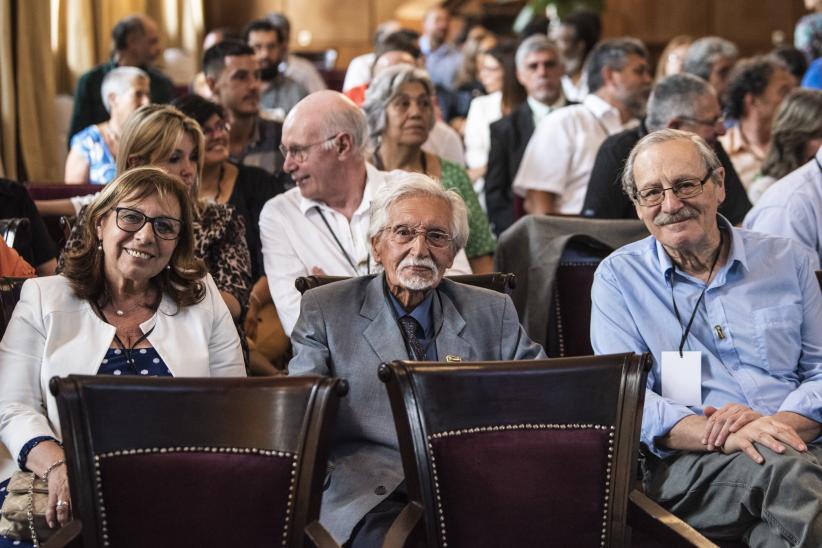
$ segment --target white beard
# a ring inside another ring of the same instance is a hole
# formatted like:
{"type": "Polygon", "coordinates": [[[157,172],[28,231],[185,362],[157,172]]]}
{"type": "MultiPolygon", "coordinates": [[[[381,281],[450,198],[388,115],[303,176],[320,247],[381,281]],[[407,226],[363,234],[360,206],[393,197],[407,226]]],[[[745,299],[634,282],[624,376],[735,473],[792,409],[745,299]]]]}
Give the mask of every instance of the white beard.
{"type": "Polygon", "coordinates": [[[440,279],[440,274],[439,269],[434,261],[430,258],[415,258],[408,255],[398,264],[397,275],[398,279],[401,285],[407,289],[414,291],[424,291],[434,286],[440,279]],[[429,276],[410,274],[405,273],[405,268],[410,266],[422,266],[430,269],[431,273],[429,276]]]}

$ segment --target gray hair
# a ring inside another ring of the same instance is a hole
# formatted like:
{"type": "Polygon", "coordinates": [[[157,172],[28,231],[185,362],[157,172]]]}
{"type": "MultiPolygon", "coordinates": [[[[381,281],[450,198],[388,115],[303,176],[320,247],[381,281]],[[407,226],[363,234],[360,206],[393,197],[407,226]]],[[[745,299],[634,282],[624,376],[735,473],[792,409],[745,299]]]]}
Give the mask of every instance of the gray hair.
{"type": "Polygon", "coordinates": [[[711,180],[720,187],[723,181],[716,171],[722,166],[715,152],[701,137],[689,132],[672,129],[662,129],[649,134],[639,141],[632,150],[625,164],[621,179],[623,191],[635,202],[637,190],[634,174],[634,164],[637,157],[649,147],[679,140],[691,142],[696,148],[706,170],[711,172],[711,180]]]}
{"type": "Polygon", "coordinates": [[[701,38],[693,42],[689,47],[683,61],[683,71],[700,77],[708,81],[713,66],[721,57],[731,57],[735,58],[739,56],[739,50],[735,44],[725,39],[714,36],[710,36],[701,38]]]}
{"type": "Polygon", "coordinates": [[[672,119],[679,117],[693,117],[699,99],[707,95],[715,95],[713,88],[703,79],[693,75],[683,73],[669,76],[661,80],[655,87],[648,101],[646,124],[649,131],[653,131],[665,128],[672,119]]]}
{"type": "MultiPolygon", "coordinates": [[[[382,72],[372,81],[367,90],[362,108],[365,113],[369,128],[372,145],[376,146],[387,125],[386,108],[401,92],[404,85],[410,83],[418,83],[422,85],[433,101],[435,91],[434,86],[427,73],[423,70],[407,64],[401,64],[389,67],[382,72]]],[[[432,109],[428,126],[429,132],[433,127],[436,120],[432,109]]]]}
{"type": "Polygon", "coordinates": [[[599,42],[590,53],[586,62],[585,72],[590,93],[596,93],[604,84],[602,73],[603,68],[607,67],[613,70],[622,70],[627,64],[629,55],[633,54],[648,59],[648,51],[640,40],[630,37],[622,37],[599,42]]]}
{"type": "Polygon", "coordinates": [[[546,36],[542,34],[535,34],[524,40],[517,48],[515,56],[515,61],[517,69],[522,70],[525,68],[525,58],[532,53],[537,52],[550,52],[559,57],[558,49],[555,43],[546,36]]]}
{"type": "Polygon", "coordinates": [[[108,99],[108,95],[112,93],[119,96],[129,91],[137,79],[144,79],[149,80],[149,75],[140,68],[132,66],[123,66],[115,68],[107,73],[103,80],[101,87],[102,102],[107,112],[111,113],[111,106],[108,99]]]}
{"type": "Polygon", "coordinates": [[[377,190],[370,207],[370,222],[368,230],[369,241],[373,239],[388,226],[388,210],[394,204],[408,198],[422,196],[438,199],[450,204],[451,218],[449,225],[449,231],[452,237],[452,248],[455,253],[464,247],[468,239],[469,231],[467,208],[462,197],[454,189],[445,190],[442,185],[426,175],[418,173],[401,171],[397,170],[388,175],[388,181],[377,190]]]}

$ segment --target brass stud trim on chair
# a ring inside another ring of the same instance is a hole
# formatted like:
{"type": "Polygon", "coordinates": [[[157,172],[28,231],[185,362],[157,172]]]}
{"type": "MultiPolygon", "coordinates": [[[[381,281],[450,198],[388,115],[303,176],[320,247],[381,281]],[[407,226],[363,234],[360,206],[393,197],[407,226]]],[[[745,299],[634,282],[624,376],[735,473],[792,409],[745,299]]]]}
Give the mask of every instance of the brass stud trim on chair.
{"type": "Polygon", "coordinates": [[[293,513],[293,502],[297,478],[298,455],[290,452],[253,448],[192,446],[182,447],[122,449],[99,454],[94,456],[96,486],[100,505],[101,529],[104,546],[109,546],[108,524],[107,524],[105,504],[102,487],[101,460],[103,459],[141,454],[188,452],[193,453],[231,453],[254,454],[272,457],[292,459],[292,467],[284,527],[282,538],[282,546],[286,547],[288,543],[288,532],[293,513]]]}
{"type": "Polygon", "coordinates": [[[604,547],[606,544],[609,518],[610,483],[614,453],[615,425],[581,424],[527,423],[528,424],[482,426],[431,434],[428,437],[428,451],[431,463],[439,530],[443,548],[447,548],[447,538],[445,526],[445,518],[440,493],[440,485],[437,471],[436,460],[433,449],[432,440],[460,436],[468,434],[504,431],[527,430],[609,430],[607,460],[605,472],[603,514],[600,546],[604,547]]]}

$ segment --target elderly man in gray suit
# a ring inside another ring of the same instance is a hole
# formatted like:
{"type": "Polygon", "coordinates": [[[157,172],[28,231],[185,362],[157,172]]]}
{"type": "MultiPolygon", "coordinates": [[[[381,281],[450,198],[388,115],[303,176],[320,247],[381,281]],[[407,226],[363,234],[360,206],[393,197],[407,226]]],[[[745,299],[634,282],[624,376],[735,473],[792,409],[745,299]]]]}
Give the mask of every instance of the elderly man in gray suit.
{"type": "Polygon", "coordinates": [[[350,386],[349,396],[342,402],[331,457],[329,484],[323,498],[321,520],[336,540],[354,548],[380,546],[388,528],[405,503],[401,458],[387,395],[377,376],[378,364],[398,359],[438,361],[514,360],[546,357],[541,347],[530,340],[520,325],[511,299],[506,295],[445,280],[443,274],[468,239],[467,208],[458,194],[446,190],[425,175],[410,173],[400,176],[394,184],[382,186],[374,200],[368,234],[374,259],[383,267],[384,273],[327,285],[307,292],[302,299],[300,316],[291,335],[295,354],[288,367],[291,375],[318,374],[346,378],[350,386]]]}

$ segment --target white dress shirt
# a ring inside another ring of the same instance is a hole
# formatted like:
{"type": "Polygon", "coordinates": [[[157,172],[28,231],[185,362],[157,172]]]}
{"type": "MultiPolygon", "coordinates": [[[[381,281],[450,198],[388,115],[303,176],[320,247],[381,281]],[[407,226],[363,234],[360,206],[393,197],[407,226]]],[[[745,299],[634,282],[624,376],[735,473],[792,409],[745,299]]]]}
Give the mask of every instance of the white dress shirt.
{"type": "Polygon", "coordinates": [[[487,164],[490,147],[490,125],[502,117],[502,92],[498,91],[487,95],[476,97],[471,101],[464,128],[464,138],[466,153],[466,163],[469,168],[478,168],[487,164]]]}
{"type": "Polygon", "coordinates": [[[527,190],[537,190],[559,195],[557,211],[563,214],[579,214],[582,208],[590,175],[599,147],[608,136],[637,125],[634,119],[623,125],[618,110],[595,94],[589,94],[581,104],[568,106],[557,110],[544,118],[536,128],[526,148],[518,171],[513,183],[513,191],[524,198],[527,190]]]}
{"type": "MultiPolygon", "coordinates": [[[[260,217],[260,231],[265,271],[272,296],[284,331],[289,337],[299,315],[301,296],[294,284],[298,277],[312,275],[312,268],[317,267],[330,276],[359,276],[381,271],[371,255],[367,233],[370,220],[370,205],[378,186],[392,183],[393,173],[382,172],[367,163],[367,179],[361,202],[349,221],[345,216],[320,202],[303,198],[298,187],[292,189],[269,200],[263,208],[260,217]]],[[[464,250],[459,252],[448,274],[466,274],[471,272],[464,250]]]]}

